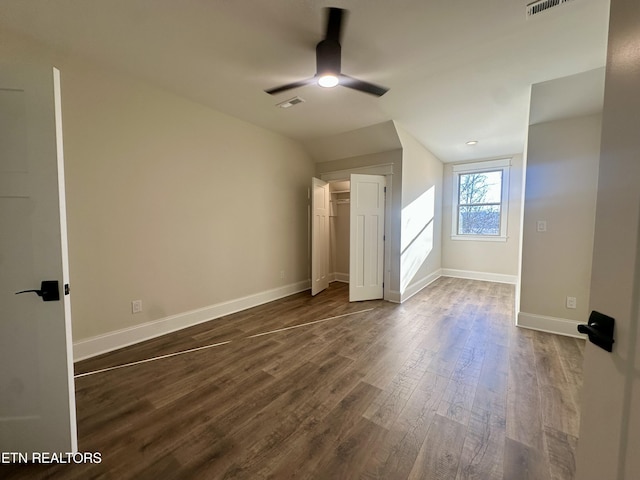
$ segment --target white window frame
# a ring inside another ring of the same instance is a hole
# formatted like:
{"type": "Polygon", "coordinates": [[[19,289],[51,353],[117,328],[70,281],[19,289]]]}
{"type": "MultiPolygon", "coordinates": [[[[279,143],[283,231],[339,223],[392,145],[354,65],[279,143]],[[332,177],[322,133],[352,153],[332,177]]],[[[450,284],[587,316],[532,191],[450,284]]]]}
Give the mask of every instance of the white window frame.
{"type": "Polygon", "coordinates": [[[509,195],[509,172],[511,164],[511,158],[491,160],[478,162],[453,165],[453,191],[451,233],[451,239],[456,240],[493,241],[503,242],[507,241],[507,226],[509,195]],[[501,210],[500,221],[500,233],[496,235],[460,234],[458,232],[459,191],[460,175],[474,173],[493,172],[495,171],[502,171],[502,183],[500,209],[501,210]]]}

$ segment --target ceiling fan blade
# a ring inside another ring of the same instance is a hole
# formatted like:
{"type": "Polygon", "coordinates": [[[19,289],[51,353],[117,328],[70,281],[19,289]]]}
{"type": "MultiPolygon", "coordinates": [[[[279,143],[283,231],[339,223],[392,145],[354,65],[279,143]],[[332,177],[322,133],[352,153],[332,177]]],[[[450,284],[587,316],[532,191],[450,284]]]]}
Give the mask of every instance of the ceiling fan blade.
{"type": "Polygon", "coordinates": [[[347,11],[343,9],[332,7],[326,9],[327,11],[327,26],[326,31],[325,40],[334,41],[339,43],[341,35],[343,21],[346,17],[347,11]]]}
{"type": "Polygon", "coordinates": [[[264,91],[267,93],[273,95],[292,89],[315,83],[315,77],[310,77],[310,78],[280,86],[270,89],[264,91]]]}
{"type": "Polygon", "coordinates": [[[379,97],[385,94],[389,89],[385,87],[380,86],[370,83],[342,74],[340,77],[340,85],[353,89],[374,95],[379,97]]]}

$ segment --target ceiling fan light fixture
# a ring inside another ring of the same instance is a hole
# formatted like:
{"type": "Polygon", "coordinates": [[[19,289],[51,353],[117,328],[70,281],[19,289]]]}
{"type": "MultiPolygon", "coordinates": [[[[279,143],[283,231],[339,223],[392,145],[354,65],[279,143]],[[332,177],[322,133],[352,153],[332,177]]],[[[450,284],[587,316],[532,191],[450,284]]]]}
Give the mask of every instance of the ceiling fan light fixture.
{"type": "Polygon", "coordinates": [[[339,85],[348,88],[380,97],[390,89],[351,77],[342,73],[341,66],[341,47],[340,42],[341,32],[346,10],[334,7],[326,8],[327,14],[327,24],[325,36],[316,46],[316,74],[312,77],[299,81],[276,87],[265,91],[267,94],[275,95],[285,91],[315,83],[324,88],[331,88],[339,85]]]}
{"type": "Polygon", "coordinates": [[[331,88],[337,86],[339,83],[339,77],[332,73],[327,74],[323,74],[318,77],[318,85],[325,88],[331,88]]]}

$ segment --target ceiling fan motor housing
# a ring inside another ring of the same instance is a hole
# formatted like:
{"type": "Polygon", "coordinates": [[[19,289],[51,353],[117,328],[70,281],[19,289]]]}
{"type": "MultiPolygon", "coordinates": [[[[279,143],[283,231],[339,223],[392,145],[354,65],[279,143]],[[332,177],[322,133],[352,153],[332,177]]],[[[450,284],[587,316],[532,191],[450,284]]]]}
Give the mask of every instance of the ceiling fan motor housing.
{"type": "Polygon", "coordinates": [[[325,39],[319,42],[316,47],[316,62],[317,68],[316,75],[320,76],[328,74],[339,76],[341,72],[341,47],[340,43],[334,40],[325,39]]]}

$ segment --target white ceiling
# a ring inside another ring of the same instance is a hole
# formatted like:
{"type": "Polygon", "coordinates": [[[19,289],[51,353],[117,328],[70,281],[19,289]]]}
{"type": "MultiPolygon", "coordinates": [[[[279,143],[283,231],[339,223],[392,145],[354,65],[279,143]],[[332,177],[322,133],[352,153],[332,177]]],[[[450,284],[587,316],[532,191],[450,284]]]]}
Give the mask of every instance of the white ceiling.
{"type": "Polygon", "coordinates": [[[530,85],[604,66],[605,61],[609,0],[574,0],[529,19],[525,15],[526,0],[241,0],[1,0],[0,25],[49,43],[68,53],[81,55],[242,119],[292,137],[304,143],[393,119],[444,162],[493,157],[522,152],[528,120],[530,85]],[[325,6],[336,6],[350,10],[342,36],[342,71],[349,75],[391,88],[381,99],[342,87],[325,89],[312,85],[273,96],[263,93],[265,89],[312,76],[315,72],[315,44],[324,36],[325,6]],[[297,95],[307,101],[289,109],[276,108],[275,104],[297,95]],[[466,146],[466,140],[479,140],[475,147],[466,146]]]}

